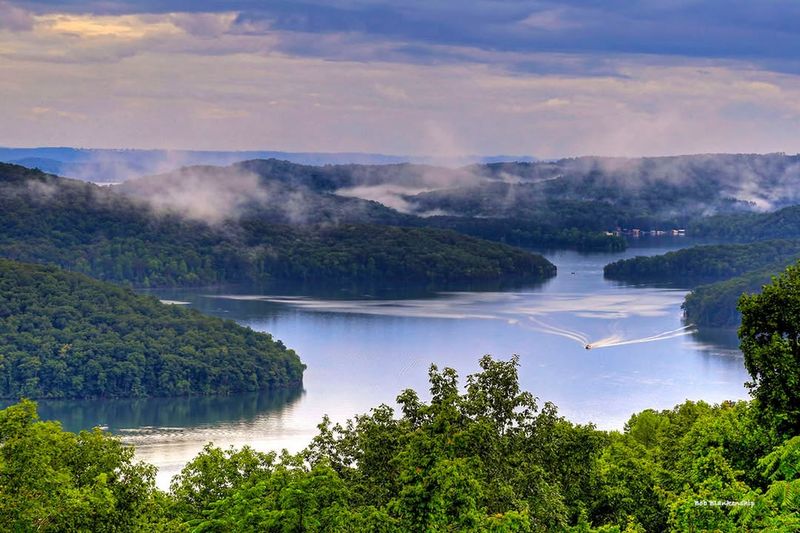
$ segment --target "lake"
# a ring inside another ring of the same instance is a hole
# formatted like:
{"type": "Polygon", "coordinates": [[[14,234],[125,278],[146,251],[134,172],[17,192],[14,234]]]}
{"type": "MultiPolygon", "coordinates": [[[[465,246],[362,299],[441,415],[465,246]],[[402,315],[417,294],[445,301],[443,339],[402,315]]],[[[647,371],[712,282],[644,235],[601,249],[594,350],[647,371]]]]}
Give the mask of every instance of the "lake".
{"type": "Polygon", "coordinates": [[[659,254],[686,243],[671,239],[661,243],[643,243],[622,253],[589,254],[567,251],[544,253],[559,269],[557,277],[539,285],[490,291],[421,293],[329,291],[325,293],[292,289],[203,289],[154,291],[159,298],[196,308],[208,314],[233,319],[256,330],[269,332],[299,353],[307,367],[303,390],[214,398],[39,402],[42,418],[61,420],[70,431],[101,425],[137,446],[137,457],[159,466],[158,485],[167,488],[170,478],[209,441],[224,447],[248,444],[259,450],[300,450],[311,440],[324,413],[339,422],[383,403],[394,405],[394,399],[405,387],[427,392],[427,373],[430,363],[456,368],[462,377],[478,370],[478,358],[487,353],[503,359],[519,354],[521,385],[541,399],[555,403],[563,415],[575,422],[592,422],[601,428],[620,429],[631,414],[646,408],[667,409],[687,399],[715,402],[747,398],[743,383],[748,379],[733,331],[695,331],[682,322],[681,306],[685,289],[623,284],[602,279],[602,266],[622,257],[659,254]]]}

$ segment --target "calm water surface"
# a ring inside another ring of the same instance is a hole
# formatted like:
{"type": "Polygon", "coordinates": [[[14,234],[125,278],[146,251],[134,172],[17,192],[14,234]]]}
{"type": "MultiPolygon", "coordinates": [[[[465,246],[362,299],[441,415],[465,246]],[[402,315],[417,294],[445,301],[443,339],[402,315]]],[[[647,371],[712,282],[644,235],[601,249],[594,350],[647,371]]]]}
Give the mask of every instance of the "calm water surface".
{"type": "Polygon", "coordinates": [[[427,370],[430,363],[456,368],[462,376],[476,371],[478,358],[485,353],[505,358],[519,353],[521,385],[544,401],[554,401],[563,415],[575,422],[593,422],[602,428],[620,428],[632,413],[647,408],[668,408],[687,399],[713,401],[747,398],[743,383],[748,379],[733,332],[684,332],[680,307],[686,290],[624,285],[602,279],[602,266],[618,258],[662,253],[675,245],[634,248],[619,254],[581,254],[564,250],[545,254],[559,268],[558,276],[539,286],[490,292],[448,292],[422,296],[377,298],[369,294],[321,296],[290,291],[212,290],[158,291],[156,295],[270,333],[298,352],[307,366],[303,391],[194,399],[122,400],[103,402],[41,402],[42,417],[60,419],[69,430],[103,425],[137,446],[138,457],[159,466],[159,486],[166,487],[171,477],[209,441],[222,446],[248,444],[260,450],[302,449],[313,436],[324,413],[339,421],[383,403],[391,404],[402,389],[427,390],[427,370]],[[586,350],[585,343],[598,343],[615,344],[586,350]]]}

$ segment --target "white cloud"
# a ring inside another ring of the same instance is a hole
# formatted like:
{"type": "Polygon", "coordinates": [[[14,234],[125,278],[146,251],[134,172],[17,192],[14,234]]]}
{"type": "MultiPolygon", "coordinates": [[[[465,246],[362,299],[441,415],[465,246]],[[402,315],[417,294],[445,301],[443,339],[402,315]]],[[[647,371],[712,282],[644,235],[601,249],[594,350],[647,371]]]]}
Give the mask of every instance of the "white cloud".
{"type": "Polygon", "coordinates": [[[237,17],[237,13],[176,13],[169,16],[170,21],[179,28],[194,36],[206,38],[217,38],[231,30],[231,28],[237,17]]]}
{"type": "Polygon", "coordinates": [[[551,31],[558,31],[579,28],[581,24],[568,15],[564,9],[547,9],[549,10],[538,11],[531,14],[519,23],[523,28],[528,29],[551,31]]]}

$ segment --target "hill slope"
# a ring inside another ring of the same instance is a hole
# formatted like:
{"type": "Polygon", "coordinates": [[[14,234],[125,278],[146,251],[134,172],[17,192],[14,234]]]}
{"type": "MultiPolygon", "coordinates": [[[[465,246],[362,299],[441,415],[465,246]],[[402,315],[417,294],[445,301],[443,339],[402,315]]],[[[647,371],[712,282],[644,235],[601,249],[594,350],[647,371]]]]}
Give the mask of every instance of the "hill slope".
{"type": "Polygon", "coordinates": [[[143,286],[176,286],[280,280],[329,282],[392,281],[423,283],[488,281],[504,279],[539,280],[555,275],[555,267],[542,257],[508,246],[459,235],[451,231],[356,224],[292,225],[278,224],[247,209],[246,197],[214,194],[200,197],[200,204],[156,204],[83,182],[59,178],[17,166],[0,164],[0,248],[0,256],[23,261],[53,264],[101,279],[143,286]],[[205,218],[197,213],[210,213],[205,218]]]}
{"type": "Polygon", "coordinates": [[[733,244],[697,246],[651,257],[639,257],[615,262],[605,266],[604,273],[606,278],[631,282],[644,282],[660,284],[676,284],[693,290],[686,296],[683,306],[686,318],[692,324],[709,327],[735,327],[742,320],[736,305],[742,293],[757,292],[776,275],[800,259],[800,240],[770,240],[743,244],[733,244]]]}
{"type": "Polygon", "coordinates": [[[660,255],[647,257],[642,256],[618,261],[604,266],[604,276],[609,279],[636,282],[649,282],[656,283],[673,282],[690,287],[705,283],[721,281],[776,264],[783,265],[780,270],[800,257],[800,240],[772,240],[745,244],[731,244],[695,246],[660,255]]]}
{"type": "Polygon", "coordinates": [[[221,394],[296,386],[301,385],[304,366],[295,353],[267,334],[258,333],[229,321],[205,316],[199,312],[161,303],[154,298],[138,295],[127,289],[55,268],[0,260],[0,397],[65,398],[163,396],[221,394]]]}

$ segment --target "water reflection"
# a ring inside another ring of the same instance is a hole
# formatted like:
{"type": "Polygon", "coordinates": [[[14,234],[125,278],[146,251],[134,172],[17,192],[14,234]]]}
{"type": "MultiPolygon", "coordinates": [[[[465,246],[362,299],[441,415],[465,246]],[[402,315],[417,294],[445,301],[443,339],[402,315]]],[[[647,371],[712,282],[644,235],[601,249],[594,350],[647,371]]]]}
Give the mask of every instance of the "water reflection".
{"type": "Polygon", "coordinates": [[[300,388],[294,388],[226,396],[94,400],[42,400],[38,401],[40,418],[47,420],[59,420],[67,431],[78,431],[98,426],[113,432],[130,434],[139,429],[180,428],[237,423],[250,423],[262,416],[275,414],[285,410],[300,399],[304,391],[300,388]]]}
{"type": "Polygon", "coordinates": [[[722,356],[726,356],[741,361],[742,355],[739,346],[739,340],[737,330],[733,328],[700,328],[692,332],[692,337],[702,352],[722,356]]]}

